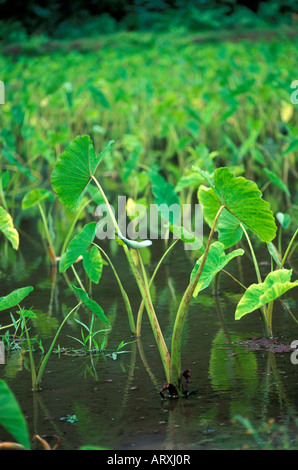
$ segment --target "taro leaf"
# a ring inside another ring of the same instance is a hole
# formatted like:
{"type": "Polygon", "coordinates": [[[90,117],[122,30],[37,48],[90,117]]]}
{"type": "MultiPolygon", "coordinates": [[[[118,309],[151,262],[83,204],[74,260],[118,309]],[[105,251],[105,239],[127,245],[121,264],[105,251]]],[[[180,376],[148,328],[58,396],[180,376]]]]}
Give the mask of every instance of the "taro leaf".
{"type": "Polygon", "coordinates": [[[71,285],[71,287],[78,296],[85,306],[90,310],[101,320],[106,324],[110,326],[109,322],[105,315],[103,310],[96,301],[93,300],[89,298],[88,294],[84,290],[73,285],[71,285]]]}
{"type": "Polygon", "coordinates": [[[270,242],[267,246],[268,251],[278,266],[282,265],[281,264],[281,261],[278,256],[278,253],[274,246],[272,242],[270,242]]]}
{"type": "Polygon", "coordinates": [[[243,235],[243,230],[238,219],[225,209],[221,213],[218,225],[218,241],[224,244],[225,249],[226,249],[234,245],[240,241],[243,235]]]}
{"type": "Polygon", "coordinates": [[[174,187],[171,183],[167,183],[163,177],[156,171],[152,170],[149,175],[152,185],[152,190],[154,197],[154,202],[158,205],[158,209],[161,215],[165,220],[171,224],[177,224],[180,218],[180,204],[178,196],[175,191],[174,187]],[[171,205],[172,207],[173,210],[171,210],[171,205]]]}
{"type": "MultiPolygon", "coordinates": [[[[219,272],[228,264],[230,260],[237,256],[244,254],[244,250],[240,249],[235,250],[228,254],[225,254],[224,249],[224,245],[219,242],[214,242],[210,247],[206,262],[193,295],[195,298],[199,292],[208,287],[215,276],[219,272]]],[[[202,256],[197,262],[193,269],[191,274],[190,281],[193,281],[194,277],[200,266],[202,261],[202,256]]]]}
{"type": "Polygon", "coordinates": [[[198,197],[199,203],[203,206],[203,210],[204,218],[208,225],[212,227],[215,217],[220,207],[220,203],[213,189],[205,186],[201,184],[198,191],[198,197]]]}
{"type": "Polygon", "coordinates": [[[36,188],[27,193],[24,197],[22,201],[22,209],[25,210],[36,205],[38,203],[45,199],[48,199],[52,201],[54,200],[54,197],[52,193],[48,189],[42,188],[36,188]]]}
{"type": "MultiPolygon", "coordinates": [[[[226,209],[230,212],[244,225],[258,236],[260,240],[268,243],[275,238],[277,228],[275,222],[273,215],[269,207],[269,203],[262,199],[262,194],[255,182],[248,180],[241,176],[236,178],[226,166],[215,170],[213,183],[211,176],[208,176],[208,180],[212,187],[208,192],[208,202],[207,209],[208,217],[207,222],[210,224],[211,216],[218,211],[219,204],[224,205],[226,209]],[[217,202],[215,196],[217,196],[217,202]]],[[[202,174],[202,171],[196,168],[196,170],[202,174]]]]}
{"type": "Polygon", "coordinates": [[[75,236],[69,244],[67,248],[65,253],[63,254],[59,263],[59,272],[61,273],[66,271],[78,258],[81,255],[87,250],[93,241],[95,236],[96,228],[97,224],[94,222],[85,225],[81,232],[75,236]]]}
{"type": "Polygon", "coordinates": [[[0,230],[11,243],[13,248],[17,250],[19,246],[19,235],[18,231],[14,227],[12,218],[9,213],[5,211],[4,207],[0,207],[0,230]]]}
{"type": "Polygon", "coordinates": [[[26,449],[29,450],[30,448],[30,441],[29,434],[26,421],[21,409],[13,393],[8,386],[4,380],[0,379],[0,423],[14,438],[14,439],[26,449]]]}
{"type": "Polygon", "coordinates": [[[289,196],[290,196],[290,192],[288,188],[281,178],[273,172],[269,170],[266,168],[263,169],[263,170],[272,183],[287,194],[289,196]]]}
{"type": "Polygon", "coordinates": [[[6,296],[0,298],[0,311],[8,309],[17,305],[34,289],[31,285],[27,287],[21,288],[15,290],[6,296]]]}
{"type": "Polygon", "coordinates": [[[191,245],[193,249],[199,250],[202,255],[204,251],[203,241],[191,232],[190,232],[186,229],[183,227],[175,225],[165,225],[167,226],[165,227],[169,229],[169,231],[173,233],[175,239],[180,239],[185,243],[191,245]]]}
{"type": "Polygon", "coordinates": [[[99,250],[96,246],[93,246],[90,251],[85,251],[82,256],[83,256],[83,265],[86,272],[91,281],[95,283],[98,283],[100,279],[102,274],[103,264],[103,260],[99,250]]]}
{"type": "Polygon", "coordinates": [[[271,272],[268,274],[263,283],[253,284],[247,289],[237,306],[235,314],[235,319],[238,320],[243,316],[277,299],[289,290],[298,286],[298,280],[291,282],[292,270],[281,269],[271,272]]]}
{"type": "Polygon", "coordinates": [[[100,155],[96,157],[91,138],[86,135],[76,137],[59,157],[54,168],[51,179],[52,187],[57,194],[60,201],[69,209],[74,212],[79,206],[90,181],[96,170],[98,165],[114,141],[110,141],[100,155]]]}

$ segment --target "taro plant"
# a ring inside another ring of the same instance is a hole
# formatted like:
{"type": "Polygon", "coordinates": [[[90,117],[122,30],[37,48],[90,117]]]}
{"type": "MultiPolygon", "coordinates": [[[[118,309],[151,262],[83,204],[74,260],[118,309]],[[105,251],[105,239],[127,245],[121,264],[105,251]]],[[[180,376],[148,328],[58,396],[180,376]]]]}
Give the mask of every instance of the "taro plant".
{"type": "MultiPolygon", "coordinates": [[[[145,271],[140,250],[145,246],[150,246],[151,240],[139,241],[129,240],[122,235],[111,206],[102,186],[95,175],[98,165],[113,143],[111,141],[97,157],[90,136],[77,136],[57,160],[51,179],[53,188],[61,202],[70,210],[76,211],[90,182],[94,182],[102,197],[114,226],[118,241],[122,245],[135,280],[141,294],[142,300],[137,319],[137,335],[141,334],[140,318],[144,307],[147,312],[161,357],[169,389],[175,395],[183,392],[183,376],[188,383],[190,372],[181,369],[181,342],[184,324],[192,297],[210,285],[215,276],[234,258],[244,253],[244,249],[236,249],[226,254],[225,250],[239,241],[245,233],[252,254],[259,282],[261,282],[258,265],[248,233],[250,231],[257,235],[261,241],[269,244],[274,238],[276,233],[275,220],[267,202],[262,199],[262,194],[255,183],[242,177],[235,177],[228,168],[218,168],[213,175],[195,168],[209,184],[209,188],[201,186],[200,189],[205,219],[211,227],[206,247],[198,251],[200,256],[191,274],[189,282],[178,308],[172,336],[171,351],[169,352],[163,336],[150,294],[150,286],[156,273],[149,280],[145,271]],[[137,251],[138,266],[131,252],[132,249],[137,251]],[[215,230],[219,231],[218,241],[213,241],[215,230]]],[[[116,277],[124,299],[132,332],[135,331],[135,321],[129,300],[117,273],[108,257],[100,246],[94,242],[96,231],[96,223],[88,223],[70,244],[61,260],[59,268],[62,272],[74,263],[79,255],[83,255],[91,244],[98,247],[110,264],[116,277]]],[[[154,196],[169,206],[177,197],[173,187],[156,173],[152,176],[154,196]]],[[[173,233],[180,232],[180,238],[185,241],[184,231],[176,225],[177,220],[169,220],[169,228],[173,233]]],[[[269,335],[265,307],[261,307],[264,325],[269,335]]],[[[175,245],[176,241],[168,247],[156,268],[175,245]]]]}

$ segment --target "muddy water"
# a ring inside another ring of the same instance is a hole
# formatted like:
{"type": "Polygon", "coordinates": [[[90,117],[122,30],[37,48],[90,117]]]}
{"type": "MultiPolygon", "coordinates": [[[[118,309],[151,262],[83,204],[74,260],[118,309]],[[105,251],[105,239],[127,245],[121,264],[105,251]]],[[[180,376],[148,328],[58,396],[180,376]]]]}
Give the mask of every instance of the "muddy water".
{"type": "MultiPolygon", "coordinates": [[[[15,394],[26,417],[31,436],[38,434],[46,438],[50,444],[55,444],[57,435],[61,440],[60,449],[75,449],[88,444],[110,449],[230,449],[256,445],[252,437],[245,434],[245,427],[233,418],[237,415],[246,416],[257,429],[273,417],[277,425],[285,425],[290,434],[289,442],[295,438],[297,428],[291,428],[297,412],[298,365],[291,364],[291,352],[269,352],[244,341],[263,336],[259,316],[255,312],[236,322],[234,317],[235,308],[241,294],[241,288],[227,276],[220,275],[220,295],[214,296],[211,288],[205,291],[191,305],[183,336],[183,367],[191,369],[190,395],[186,399],[172,400],[161,400],[159,390],[166,380],[149,322],[144,312],[141,339],[137,341],[130,336],[127,317],[117,285],[109,268],[105,265],[101,283],[93,288],[93,296],[103,308],[113,327],[110,332],[100,332],[96,338],[99,344],[106,338],[104,352],[90,357],[83,352],[79,343],[69,336],[81,338],[81,327],[72,317],[65,325],[44,374],[41,393],[31,392],[31,379],[27,354],[20,350],[6,351],[6,365],[0,365],[0,377],[5,379],[15,394]],[[116,354],[119,344],[123,341],[128,343],[116,354]]],[[[32,322],[31,334],[38,334],[46,351],[62,319],[74,307],[76,300],[63,275],[53,273],[47,264],[42,250],[33,245],[15,256],[12,252],[2,253],[0,297],[15,288],[31,285],[36,288],[23,304],[27,307],[33,306],[38,318],[32,322]]],[[[191,254],[178,246],[160,270],[155,282],[153,295],[159,320],[168,345],[177,307],[194,261],[191,254]]],[[[298,337],[298,329],[280,304],[276,302],[274,314],[274,331],[277,343],[288,345],[298,337]]],[[[131,281],[125,260],[120,250],[111,253],[136,313],[140,301],[137,288],[131,281]]],[[[229,266],[229,270],[245,284],[256,281],[250,259],[243,258],[229,266]]],[[[156,241],[146,267],[151,273],[162,253],[162,241],[156,241]]],[[[294,288],[286,298],[294,313],[298,297],[294,288]]],[[[266,263],[261,267],[263,275],[269,270],[267,254],[261,251],[257,257],[266,263]]],[[[89,314],[81,308],[75,318],[89,325],[89,314]]],[[[10,439],[8,435],[0,428],[0,440],[10,439]]],[[[0,324],[6,324],[10,317],[3,313],[0,324]]],[[[35,358],[37,363],[41,356],[40,349],[36,346],[35,358]]],[[[285,435],[277,435],[280,446],[285,435]]],[[[105,328],[103,324],[96,323],[95,329],[105,328]]],[[[71,271],[69,279],[74,282],[71,271]]]]}

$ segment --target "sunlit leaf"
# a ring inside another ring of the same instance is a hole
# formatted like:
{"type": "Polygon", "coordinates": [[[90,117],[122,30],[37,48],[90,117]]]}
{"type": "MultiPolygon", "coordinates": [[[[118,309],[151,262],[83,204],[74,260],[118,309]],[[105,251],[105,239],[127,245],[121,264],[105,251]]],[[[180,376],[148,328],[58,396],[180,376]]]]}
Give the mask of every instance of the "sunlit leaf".
{"type": "Polygon", "coordinates": [[[83,265],[86,272],[91,281],[95,283],[98,283],[100,279],[102,274],[103,264],[103,260],[99,250],[96,246],[93,246],[90,251],[85,251],[82,256],[83,256],[83,265]]]}
{"type": "Polygon", "coordinates": [[[22,209],[25,210],[36,205],[39,201],[40,202],[45,199],[48,199],[52,201],[54,200],[54,195],[48,190],[44,188],[36,188],[27,193],[24,197],[22,201],[22,209]]]}
{"type": "Polygon", "coordinates": [[[238,320],[246,314],[252,312],[265,305],[277,299],[289,290],[298,286],[298,280],[291,282],[292,270],[281,269],[271,272],[268,274],[263,283],[253,284],[247,289],[237,306],[235,314],[235,319],[238,320]]]}
{"type": "Polygon", "coordinates": [[[15,229],[12,218],[8,212],[2,207],[0,207],[0,230],[11,243],[13,248],[17,250],[19,246],[19,234],[17,230],[15,229]]]}

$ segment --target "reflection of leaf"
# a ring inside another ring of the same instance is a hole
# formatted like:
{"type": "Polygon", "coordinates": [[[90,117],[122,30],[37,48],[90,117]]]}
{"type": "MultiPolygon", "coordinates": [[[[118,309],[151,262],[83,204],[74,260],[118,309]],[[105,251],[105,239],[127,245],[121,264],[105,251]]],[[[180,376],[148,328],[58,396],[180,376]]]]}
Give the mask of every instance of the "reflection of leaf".
{"type": "Polygon", "coordinates": [[[6,212],[4,208],[0,206],[0,230],[11,243],[14,249],[17,250],[19,245],[19,236],[18,232],[14,227],[12,218],[8,212],[6,212]]]}
{"type": "Polygon", "coordinates": [[[236,334],[230,334],[232,341],[228,341],[223,330],[221,328],[216,335],[212,343],[209,367],[209,372],[213,388],[221,392],[231,391],[237,383],[237,389],[239,389],[239,385],[246,390],[249,394],[256,389],[258,381],[257,378],[257,363],[255,355],[253,352],[245,352],[243,346],[239,345],[238,342],[242,338],[236,334]]]}
{"type": "Polygon", "coordinates": [[[81,255],[87,250],[93,241],[95,236],[96,226],[97,225],[94,221],[90,223],[85,225],[81,232],[75,236],[69,244],[65,253],[63,254],[59,263],[59,272],[65,272],[78,258],[81,255]]]}
{"type": "MultiPolygon", "coordinates": [[[[214,242],[210,247],[208,254],[207,259],[195,290],[193,296],[196,297],[200,291],[208,287],[215,276],[219,272],[228,264],[230,260],[237,256],[242,255],[245,251],[241,249],[235,250],[228,254],[225,254],[224,249],[224,245],[219,242],[214,242]]],[[[193,280],[200,266],[203,256],[197,262],[192,271],[190,280],[193,280]]]]}
{"type": "Polygon", "coordinates": [[[298,286],[298,280],[291,282],[292,270],[281,269],[283,270],[272,271],[268,274],[263,283],[253,284],[247,289],[237,306],[235,314],[235,319],[238,320],[243,316],[277,299],[289,290],[298,286]]]}

